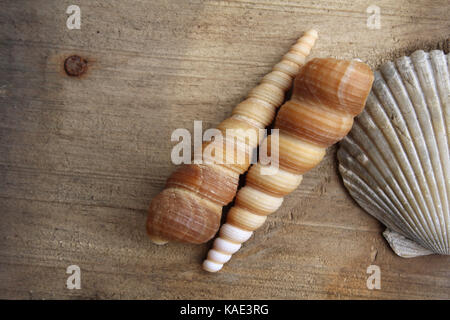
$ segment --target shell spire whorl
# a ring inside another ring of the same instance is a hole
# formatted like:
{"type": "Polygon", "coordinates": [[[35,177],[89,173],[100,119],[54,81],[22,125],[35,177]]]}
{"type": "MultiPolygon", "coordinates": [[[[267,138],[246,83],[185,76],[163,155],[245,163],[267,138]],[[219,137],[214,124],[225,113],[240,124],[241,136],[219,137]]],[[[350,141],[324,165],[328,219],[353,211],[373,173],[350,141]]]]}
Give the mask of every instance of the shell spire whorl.
{"type": "Polygon", "coordinates": [[[263,224],[267,216],[275,211],[281,206],[284,196],[294,191],[301,182],[303,173],[315,167],[325,155],[325,149],[343,138],[351,129],[354,117],[362,111],[371,88],[373,80],[373,73],[367,65],[361,62],[330,59],[314,59],[305,65],[295,80],[292,98],[281,107],[275,123],[275,128],[279,129],[278,142],[270,136],[265,139],[269,153],[272,148],[278,147],[279,157],[278,163],[279,169],[275,174],[263,174],[262,170],[265,166],[259,163],[251,167],[246,178],[246,185],[238,191],[235,203],[228,214],[226,223],[220,229],[219,236],[214,242],[203,264],[204,271],[218,272],[222,267],[240,247],[242,243],[249,239],[254,231],[263,224]]]}
{"type": "Polygon", "coordinates": [[[247,98],[234,108],[231,117],[220,123],[217,129],[225,135],[228,129],[233,129],[239,134],[231,141],[227,138],[220,142],[213,141],[203,144],[202,159],[209,162],[201,164],[182,165],[169,177],[164,190],[155,197],[151,202],[146,226],[148,235],[155,244],[164,244],[170,241],[179,241],[193,243],[203,243],[211,239],[219,229],[222,207],[232,201],[236,192],[240,175],[248,169],[254,148],[258,147],[259,139],[250,140],[239,133],[264,128],[273,122],[277,108],[281,105],[285,97],[285,93],[290,87],[293,79],[298,73],[317,38],[317,33],[314,29],[305,33],[275,67],[272,71],[263,78],[260,84],[251,90],[247,98]],[[228,161],[223,142],[227,142],[246,154],[243,163],[236,161],[228,161]],[[223,159],[212,158],[210,151],[216,148],[223,150],[223,159]]]}

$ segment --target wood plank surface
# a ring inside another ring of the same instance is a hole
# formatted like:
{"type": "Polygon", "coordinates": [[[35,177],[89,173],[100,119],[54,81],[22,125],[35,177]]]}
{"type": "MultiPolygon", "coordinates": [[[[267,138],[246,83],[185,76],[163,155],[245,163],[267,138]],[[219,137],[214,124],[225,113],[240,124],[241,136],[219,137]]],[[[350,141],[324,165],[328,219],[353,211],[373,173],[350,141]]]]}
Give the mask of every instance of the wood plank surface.
{"type": "Polygon", "coordinates": [[[154,246],[145,234],[146,211],[150,201],[163,187],[166,179],[175,167],[170,160],[172,130],[179,128],[193,129],[193,120],[203,120],[204,129],[217,126],[274,65],[302,33],[313,26],[319,31],[319,39],[310,57],[360,58],[374,68],[384,61],[421,49],[448,49],[450,4],[447,0],[391,1],[276,1],[177,1],[145,0],[75,1],[81,9],[81,30],[68,30],[66,9],[74,1],[38,0],[1,0],[0,21],[0,205],[0,298],[47,299],[111,298],[164,299],[273,299],[450,298],[450,257],[437,255],[406,260],[395,255],[381,235],[384,227],[359,208],[345,190],[338,174],[334,147],[329,149],[323,162],[305,176],[299,189],[287,197],[283,205],[217,275],[202,272],[200,265],[211,243],[196,245],[172,243],[165,246],[154,246]],[[80,78],[70,77],[63,72],[63,60],[74,53],[88,59],[88,72],[80,78]],[[381,290],[368,290],[366,269],[373,263],[381,268],[381,290]],[[66,268],[74,264],[81,267],[81,290],[68,290],[66,268]],[[381,9],[381,29],[367,29],[367,7],[374,4],[381,9]]]}

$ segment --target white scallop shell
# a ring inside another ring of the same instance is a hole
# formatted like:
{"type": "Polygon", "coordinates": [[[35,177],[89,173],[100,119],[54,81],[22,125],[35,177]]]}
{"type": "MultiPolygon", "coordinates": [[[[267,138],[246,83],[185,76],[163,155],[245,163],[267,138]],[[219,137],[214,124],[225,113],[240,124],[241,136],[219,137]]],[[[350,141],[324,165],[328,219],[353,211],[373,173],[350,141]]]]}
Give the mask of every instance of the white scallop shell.
{"type": "Polygon", "coordinates": [[[361,207],[387,226],[384,236],[397,254],[403,257],[412,257],[434,253],[450,255],[450,226],[449,207],[450,189],[449,126],[450,118],[449,99],[449,56],[438,50],[427,53],[420,50],[415,52],[409,57],[403,57],[391,62],[386,63],[376,72],[372,90],[368,98],[364,112],[356,118],[353,128],[347,137],[341,141],[338,153],[339,167],[346,188],[361,207]]]}

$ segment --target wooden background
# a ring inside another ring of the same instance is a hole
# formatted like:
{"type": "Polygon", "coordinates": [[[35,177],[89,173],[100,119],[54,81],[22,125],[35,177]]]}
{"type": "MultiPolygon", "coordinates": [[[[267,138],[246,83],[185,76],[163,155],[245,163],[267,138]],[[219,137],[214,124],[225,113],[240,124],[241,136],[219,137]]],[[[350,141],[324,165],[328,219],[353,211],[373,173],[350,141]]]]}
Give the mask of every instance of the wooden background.
{"type": "Polygon", "coordinates": [[[0,298],[50,299],[65,298],[226,299],[399,298],[450,298],[450,257],[439,256],[405,259],[395,256],[381,235],[383,227],[359,208],[346,192],[338,175],[334,148],[330,149],[321,165],[307,174],[300,188],[286,199],[283,205],[218,274],[207,274],[199,267],[211,243],[198,246],[172,243],[162,247],[153,245],[145,234],[146,211],[150,201],[163,187],[165,180],[174,169],[170,161],[170,133],[177,128],[193,129],[193,120],[204,120],[204,129],[218,125],[272,67],[304,31],[312,27],[319,29],[320,37],[312,55],[316,57],[360,58],[375,67],[385,60],[421,49],[441,48],[448,51],[450,30],[448,1],[362,1],[278,1],[175,1],[1,0],[0,29],[0,298]],[[88,60],[89,72],[80,78],[67,77],[62,70],[63,59],[72,54],[79,54],[88,60]],[[72,3],[81,7],[81,30],[67,30],[65,10],[72,3]],[[68,290],[66,268],[73,263],[81,267],[82,290],[68,290]],[[371,263],[381,267],[381,290],[368,291],[366,269],[371,263]],[[381,30],[368,30],[366,9],[371,3],[381,7],[381,30]]]}

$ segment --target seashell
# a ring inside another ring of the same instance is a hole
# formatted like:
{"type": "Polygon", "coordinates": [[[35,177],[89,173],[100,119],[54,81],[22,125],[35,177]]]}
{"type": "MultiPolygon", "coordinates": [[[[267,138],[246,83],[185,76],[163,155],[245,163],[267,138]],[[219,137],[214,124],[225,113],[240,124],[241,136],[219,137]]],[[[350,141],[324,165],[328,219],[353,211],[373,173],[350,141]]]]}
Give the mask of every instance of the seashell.
{"type": "Polygon", "coordinates": [[[338,153],[339,169],[346,187],[351,195],[362,208],[381,222],[387,227],[384,236],[397,255],[404,257],[412,257],[430,254],[450,254],[450,217],[449,213],[450,183],[449,132],[450,113],[448,97],[449,93],[449,82],[448,57],[441,51],[436,50],[428,53],[420,50],[407,57],[402,57],[392,62],[385,63],[375,74],[375,80],[364,111],[355,121],[353,128],[347,137],[341,142],[338,153]]]}
{"type": "MultiPolygon", "coordinates": [[[[263,78],[260,84],[249,93],[248,98],[239,104],[233,111],[231,117],[220,123],[217,129],[224,133],[229,129],[243,129],[235,131],[237,136],[232,139],[227,136],[221,141],[215,141],[204,143],[202,153],[205,163],[180,166],[168,179],[164,190],[153,199],[150,205],[147,223],[147,232],[152,241],[157,244],[164,244],[170,240],[194,243],[203,243],[211,239],[219,229],[222,211],[222,207],[232,201],[237,190],[239,175],[247,171],[253,154],[253,150],[258,144],[261,139],[247,139],[244,133],[248,130],[258,131],[273,122],[277,108],[281,105],[285,97],[285,92],[290,88],[293,78],[299,71],[317,38],[317,33],[314,29],[305,33],[268,75],[263,78]],[[239,162],[236,157],[228,161],[227,149],[223,146],[226,142],[245,154],[244,161],[239,162]],[[223,157],[214,152],[220,149],[223,157]]],[[[219,240],[218,245],[223,253],[232,252],[236,246],[222,244],[219,240]]],[[[214,251],[211,255],[217,260],[224,261],[224,256],[214,251]]]]}
{"type": "Polygon", "coordinates": [[[241,243],[249,239],[254,231],[262,225],[268,215],[274,212],[281,206],[284,196],[295,190],[302,180],[302,174],[316,166],[324,156],[326,147],[335,143],[344,137],[351,129],[354,117],[362,111],[373,81],[373,73],[367,65],[361,62],[330,59],[314,59],[304,66],[295,80],[292,98],[281,107],[276,119],[275,128],[279,129],[279,139],[273,139],[272,135],[266,138],[265,142],[269,152],[277,148],[279,153],[278,170],[265,175],[262,170],[270,167],[259,162],[250,169],[246,178],[246,185],[238,191],[235,203],[228,214],[226,223],[221,227],[219,235],[203,264],[203,269],[210,272],[218,272],[222,267],[240,247],[241,243]],[[235,250],[228,250],[232,245],[235,250]],[[226,256],[220,256],[216,253],[221,253],[226,256]]]}

